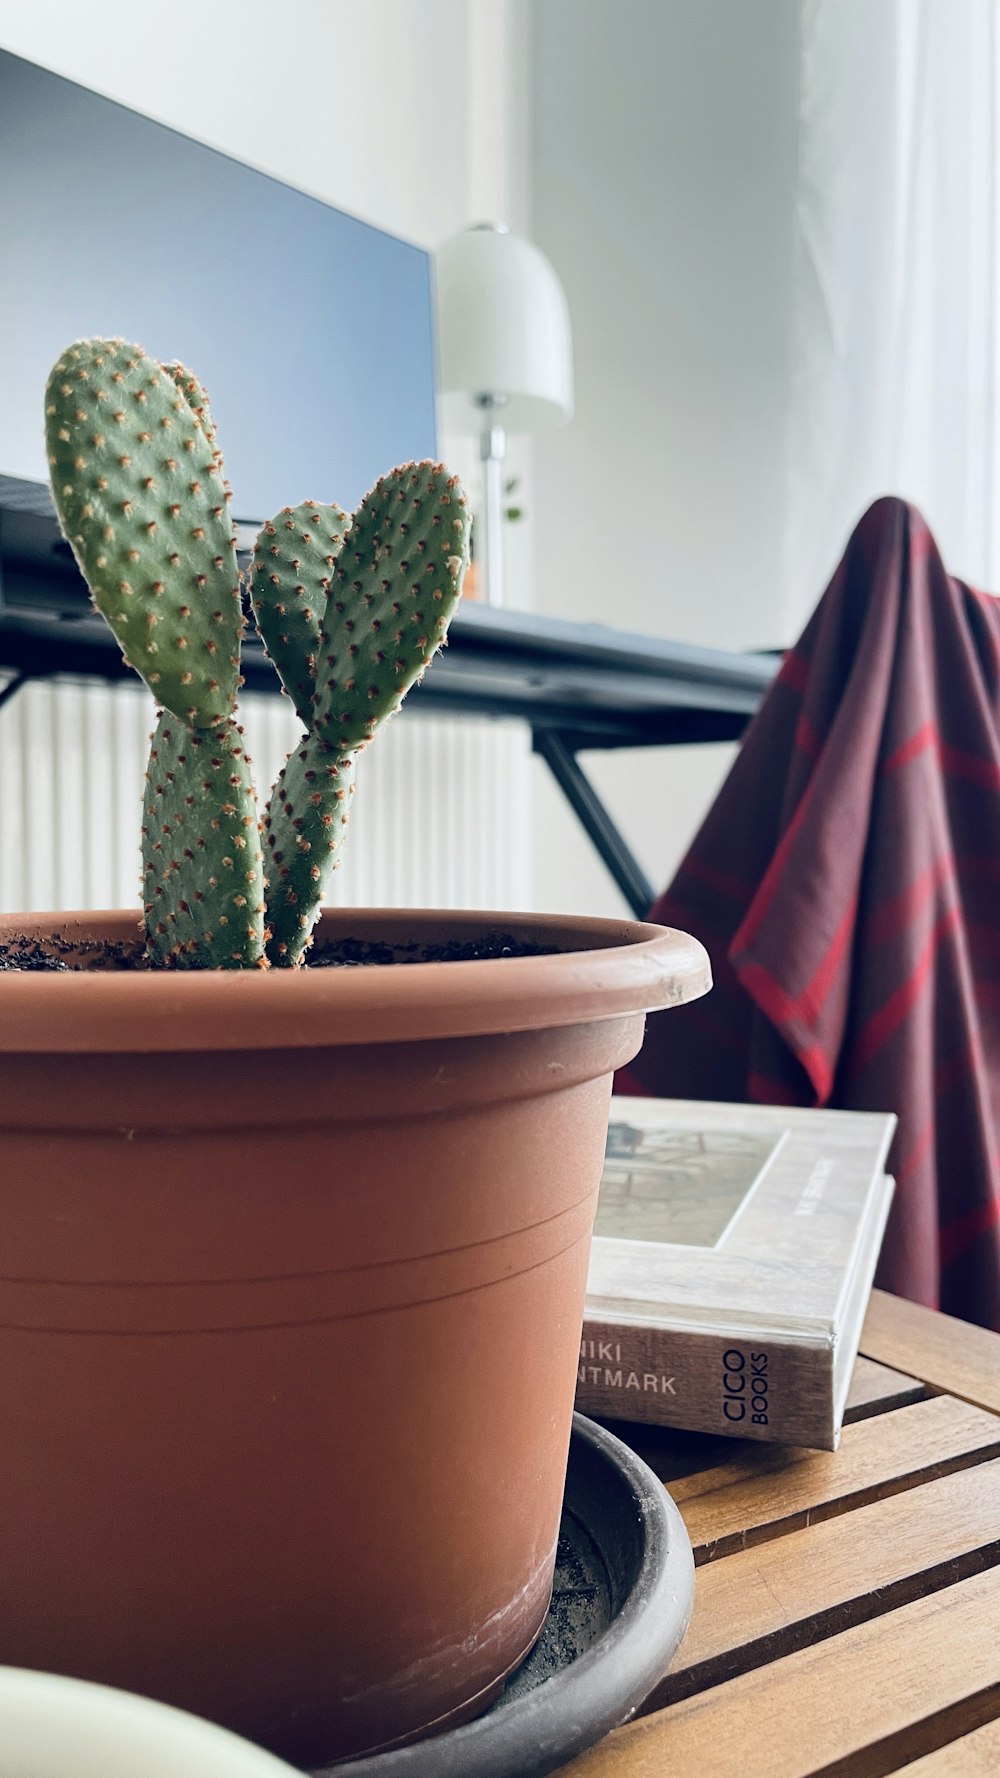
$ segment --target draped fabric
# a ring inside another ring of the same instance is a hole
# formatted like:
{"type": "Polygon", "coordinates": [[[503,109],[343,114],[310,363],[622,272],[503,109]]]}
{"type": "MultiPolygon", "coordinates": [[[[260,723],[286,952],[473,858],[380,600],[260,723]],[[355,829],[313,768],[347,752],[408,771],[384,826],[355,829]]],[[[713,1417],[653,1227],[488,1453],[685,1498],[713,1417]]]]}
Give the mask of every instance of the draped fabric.
{"type": "Polygon", "coordinates": [[[900,1120],[889,1164],[898,1184],[877,1281],[894,1292],[1000,1330],[1000,604],[948,575],[921,514],[898,499],[882,499],[867,511],[811,621],[785,661],[698,836],[650,918],[693,932],[711,953],[716,986],[707,999],[650,1019],[643,1051],[618,1082],[619,1091],[895,1112],[900,1120]]]}

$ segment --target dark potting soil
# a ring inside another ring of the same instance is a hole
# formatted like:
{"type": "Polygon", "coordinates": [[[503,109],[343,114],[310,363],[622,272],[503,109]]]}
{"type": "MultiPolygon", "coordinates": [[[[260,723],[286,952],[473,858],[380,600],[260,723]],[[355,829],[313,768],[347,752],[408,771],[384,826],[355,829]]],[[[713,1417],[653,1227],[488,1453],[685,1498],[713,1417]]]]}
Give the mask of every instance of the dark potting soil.
{"type": "Polygon", "coordinates": [[[542,955],[552,948],[500,932],[490,932],[469,940],[454,939],[435,944],[414,941],[408,944],[361,940],[348,937],[326,944],[306,957],[306,968],[350,967],[377,964],[404,964],[434,961],[449,962],[481,960],[506,957],[542,955]]]}
{"type": "MultiPolygon", "coordinates": [[[[304,967],[312,969],[419,963],[432,961],[453,962],[546,954],[551,948],[498,930],[469,939],[452,939],[431,945],[417,941],[396,944],[346,937],[327,943],[307,956],[304,967]]],[[[140,936],[133,942],[51,938],[43,942],[29,938],[0,943],[0,972],[62,972],[96,970],[145,970],[149,968],[140,936]]]]}
{"type": "Polygon", "coordinates": [[[144,946],[141,937],[132,942],[79,939],[71,940],[55,936],[44,941],[22,938],[0,943],[0,972],[33,972],[134,969],[145,968],[144,946]]]}
{"type": "Polygon", "coordinates": [[[35,942],[22,941],[16,945],[0,944],[0,972],[25,971],[65,971],[68,966],[61,958],[51,953],[35,942]]]}

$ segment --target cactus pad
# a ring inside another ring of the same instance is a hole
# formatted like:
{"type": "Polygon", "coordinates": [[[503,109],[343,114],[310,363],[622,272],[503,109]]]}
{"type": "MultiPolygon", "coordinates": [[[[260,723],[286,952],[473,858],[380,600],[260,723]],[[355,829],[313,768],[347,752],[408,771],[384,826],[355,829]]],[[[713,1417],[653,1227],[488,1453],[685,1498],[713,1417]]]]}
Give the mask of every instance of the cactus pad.
{"type": "Polygon", "coordinates": [[[277,965],[295,966],[308,948],[344,830],[348,824],[350,803],[354,793],[355,760],[352,755],[338,755],[316,736],[308,734],[290,755],[274,787],[263,824],[263,842],[268,886],[268,958],[277,965]]]}
{"type": "Polygon", "coordinates": [[[265,647],[304,725],[311,725],[316,653],[336,559],[351,520],[339,506],[307,501],[294,508],[286,507],[262,528],[257,539],[251,572],[251,593],[256,622],[265,647]]]}
{"type": "Polygon", "coordinates": [[[209,444],[221,463],[221,455],[218,451],[216,428],[207,393],[197,376],[178,360],[162,363],[161,368],[174,382],[194,414],[209,444]]]}
{"type": "Polygon", "coordinates": [[[311,726],[338,752],[352,752],[366,744],[380,721],[393,712],[445,639],[448,623],[459,599],[468,553],[470,523],[467,502],[459,481],[436,463],[407,464],[382,478],[357,509],[336,562],[320,638],[311,726]]]}
{"type": "Polygon", "coordinates": [[[119,340],[80,340],[60,357],[46,389],[46,435],[53,492],[60,520],[97,604],[115,631],[128,661],[141,673],[159,703],[197,728],[211,728],[231,715],[238,685],[241,614],[235,545],[221,463],[209,415],[207,431],[178,378],[135,347],[119,340]]]}
{"type": "Polygon", "coordinates": [[[264,954],[264,885],[255,793],[241,731],[232,720],[213,730],[191,730],[169,712],[162,713],[152,740],[145,787],[142,835],[143,881],[147,952],[153,963],[184,968],[238,968],[262,964],[264,954]]]}

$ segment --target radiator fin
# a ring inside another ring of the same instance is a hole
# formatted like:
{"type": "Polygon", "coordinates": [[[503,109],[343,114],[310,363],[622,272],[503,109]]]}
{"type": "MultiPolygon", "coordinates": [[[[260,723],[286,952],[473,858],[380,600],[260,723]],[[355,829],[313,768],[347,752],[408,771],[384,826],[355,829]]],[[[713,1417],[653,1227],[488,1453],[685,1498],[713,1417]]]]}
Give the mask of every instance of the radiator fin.
{"type": "MultiPolygon", "coordinates": [[[[427,717],[407,710],[389,723],[359,763],[358,787],[344,859],[328,899],[340,905],[527,908],[531,892],[530,741],[523,725],[475,718],[427,717]]],[[[0,910],[15,911],[137,905],[140,899],[138,838],[143,772],[154,711],[143,689],[132,686],[34,682],[22,687],[0,711],[0,910]]],[[[258,784],[271,784],[299,728],[284,699],[248,696],[241,710],[258,784]]]]}

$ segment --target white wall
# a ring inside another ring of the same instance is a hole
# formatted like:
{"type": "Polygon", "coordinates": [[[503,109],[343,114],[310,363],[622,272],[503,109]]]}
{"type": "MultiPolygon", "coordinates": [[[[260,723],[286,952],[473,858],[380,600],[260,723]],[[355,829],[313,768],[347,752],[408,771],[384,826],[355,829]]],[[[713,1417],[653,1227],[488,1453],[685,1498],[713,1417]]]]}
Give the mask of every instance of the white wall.
{"type": "Polygon", "coordinates": [[[378,0],[378,5],[359,0],[175,0],[159,8],[125,0],[32,0],[28,7],[6,0],[0,9],[0,39],[7,48],[262,168],[397,234],[428,246],[466,219],[468,174],[466,81],[472,29],[467,0],[378,0]]]}
{"type": "MultiPolygon", "coordinates": [[[[534,0],[533,233],[566,285],[575,333],[577,412],[570,426],[536,443],[537,606],[560,616],[602,621],[665,637],[736,648],[783,643],[787,626],[780,588],[798,96],[798,0],[534,0]]],[[[733,754],[727,747],[610,756],[596,760],[595,774],[657,886],[669,878],[733,754]]],[[[617,913],[625,905],[537,766],[536,878],[539,904],[617,913]]]]}

